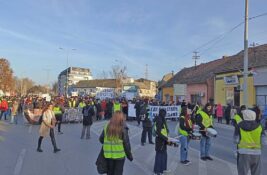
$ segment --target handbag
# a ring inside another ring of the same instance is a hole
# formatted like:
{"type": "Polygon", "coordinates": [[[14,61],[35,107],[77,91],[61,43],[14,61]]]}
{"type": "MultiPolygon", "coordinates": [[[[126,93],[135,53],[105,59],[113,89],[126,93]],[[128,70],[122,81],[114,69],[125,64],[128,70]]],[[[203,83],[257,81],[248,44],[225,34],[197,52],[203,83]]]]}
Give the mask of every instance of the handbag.
{"type": "Polygon", "coordinates": [[[100,152],[96,161],[97,170],[99,174],[107,174],[108,170],[107,165],[107,161],[104,156],[104,154],[103,147],[102,147],[100,152]]]}

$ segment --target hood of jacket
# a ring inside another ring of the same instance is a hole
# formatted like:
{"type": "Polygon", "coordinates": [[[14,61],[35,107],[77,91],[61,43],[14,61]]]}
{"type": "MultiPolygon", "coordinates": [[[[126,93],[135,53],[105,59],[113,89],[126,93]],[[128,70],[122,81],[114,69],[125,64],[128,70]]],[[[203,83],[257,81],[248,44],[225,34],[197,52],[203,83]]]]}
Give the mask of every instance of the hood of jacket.
{"type": "Polygon", "coordinates": [[[246,131],[250,131],[254,130],[260,126],[260,124],[255,121],[244,121],[240,122],[238,126],[242,129],[246,131]]]}

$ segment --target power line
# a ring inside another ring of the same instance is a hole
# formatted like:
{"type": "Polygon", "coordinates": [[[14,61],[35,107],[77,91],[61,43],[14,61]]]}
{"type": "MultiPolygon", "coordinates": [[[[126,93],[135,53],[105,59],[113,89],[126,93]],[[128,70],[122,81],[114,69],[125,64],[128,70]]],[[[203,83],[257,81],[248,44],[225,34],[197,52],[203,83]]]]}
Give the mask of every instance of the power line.
{"type": "MultiPolygon", "coordinates": [[[[201,45],[194,50],[200,51],[199,50],[199,49],[204,48],[204,47],[210,45],[208,44],[215,43],[213,44],[208,48],[201,52],[200,52],[201,54],[199,55],[204,55],[202,54],[209,50],[225,38],[228,34],[232,32],[238,28],[243,24],[245,23],[243,21],[238,24],[234,26],[234,27],[220,35],[201,45]]],[[[249,20],[252,20],[260,17],[267,16],[267,12],[263,13],[259,15],[254,16],[249,18],[249,20]]],[[[183,57],[188,55],[192,52],[185,54],[183,57]]]]}
{"type": "Polygon", "coordinates": [[[194,53],[193,58],[191,58],[195,60],[195,69],[197,65],[197,59],[200,59],[200,56],[198,56],[198,52],[196,51],[192,52],[194,53]]]}

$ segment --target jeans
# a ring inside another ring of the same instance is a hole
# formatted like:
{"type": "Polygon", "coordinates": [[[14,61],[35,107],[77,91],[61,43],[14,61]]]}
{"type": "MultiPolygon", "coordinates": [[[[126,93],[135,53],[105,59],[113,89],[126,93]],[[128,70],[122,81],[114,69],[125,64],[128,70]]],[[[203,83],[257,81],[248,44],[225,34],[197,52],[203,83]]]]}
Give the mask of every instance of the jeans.
{"type": "Polygon", "coordinates": [[[14,115],[16,116],[12,115],[11,114],[11,119],[10,123],[13,123],[18,124],[18,116],[14,115]]]}
{"type": "Polygon", "coordinates": [[[186,136],[181,136],[180,139],[181,146],[180,147],[180,161],[185,161],[189,159],[187,159],[188,157],[189,141],[189,138],[186,136]]]}
{"type": "Polygon", "coordinates": [[[148,137],[149,143],[152,143],[152,128],[150,127],[143,127],[143,129],[141,139],[141,143],[146,143],[146,138],[148,132],[148,137]]]}
{"type": "Polygon", "coordinates": [[[201,139],[200,143],[200,147],[201,157],[205,157],[210,156],[210,153],[211,141],[210,137],[204,137],[204,135],[201,139]]]}
{"type": "Polygon", "coordinates": [[[163,173],[163,171],[167,170],[167,150],[163,150],[165,151],[156,151],[156,154],[154,168],[154,173],[157,174],[163,173]]]}
{"type": "Polygon", "coordinates": [[[90,129],[91,125],[83,125],[82,134],[81,135],[81,139],[83,139],[85,135],[85,131],[86,133],[86,139],[89,139],[90,137],[90,129]]]}
{"type": "Polygon", "coordinates": [[[0,114],[0,121],[4,115],[4,119],[7,120],[8,113],[8,109],[7,111],[1,111],[0,114]]]}

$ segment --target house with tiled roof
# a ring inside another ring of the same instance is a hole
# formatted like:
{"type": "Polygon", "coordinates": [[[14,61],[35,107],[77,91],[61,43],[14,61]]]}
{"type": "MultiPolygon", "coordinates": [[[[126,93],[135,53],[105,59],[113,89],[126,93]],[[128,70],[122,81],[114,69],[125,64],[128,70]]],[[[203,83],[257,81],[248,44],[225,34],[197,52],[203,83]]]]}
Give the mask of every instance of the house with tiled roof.
{"type": "MultiPolygon", "coordinates": [[[[228,61],[215,72],[215,103],[219,103],[223,105],[230,104],[236,106],[242,105],[243,99],[243,80],[244,52],[242,51],[237,54],[229,57],[228,56],[228,61]]],[[[248,52],[248,56],[249,70],[250,74],[248,76],[248,86],[249,96],[248,101],[250,108],[255,104],[259,105],[262,109],[267,103],[267,44],[256,47],[249,48],[248,52]]]]}
{"type": "Polygon", "coordinates": [[[228,58],[223,57],[223,58],[205,63],[192,67],[184,68],[173,76],[169,81],[162,86],[163,96],[163,101],[167,102],[172,101],[176,102],[184,99],[188,102],[193,103],[197,103],[205,104],[210,100],[214,100],[214,72],[220,67],[227,62],[228,58]]]}

